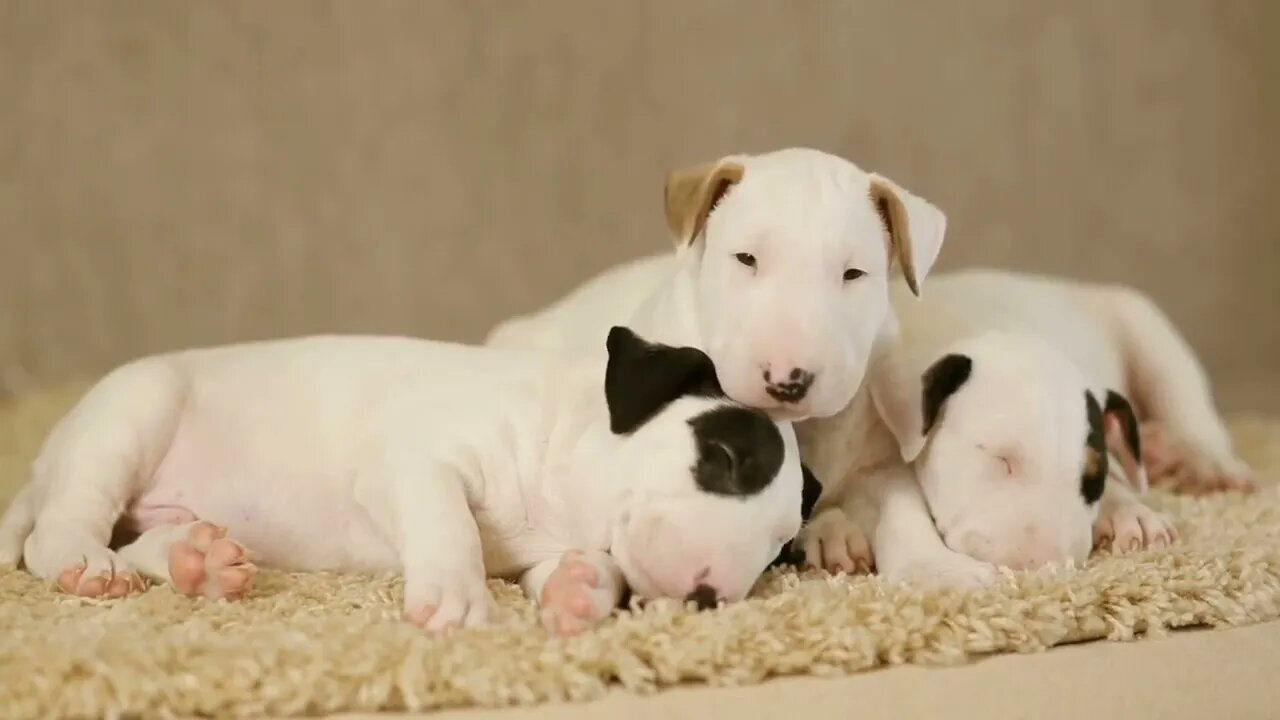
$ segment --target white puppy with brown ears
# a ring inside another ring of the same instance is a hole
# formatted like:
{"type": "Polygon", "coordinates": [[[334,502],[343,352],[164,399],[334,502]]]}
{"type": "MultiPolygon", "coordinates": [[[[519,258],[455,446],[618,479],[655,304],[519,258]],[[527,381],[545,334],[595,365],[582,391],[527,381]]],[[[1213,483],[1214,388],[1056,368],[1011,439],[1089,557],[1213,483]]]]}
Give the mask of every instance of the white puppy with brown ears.
{"type": "MultiPolygon", "coordinates": [[[[850,405],[868,402],[863,383],[865,372],[896,333],[888,290],[900,273],[909,292],[917,295],[943,244],[947,219],[939,209],[882,176],[862,170],[849,161],[817,150],[795,148],[758,155],[737,155],[670,173],[665,186],[665,219],[676,240],[675,253],[639,259],[602,273],[543,310],[504,322],[491,331],[486,344],[501,347],[546,348],[587,347],[599,342],[612,324],[625,323],[658,342],[701,348],[711,357],[726,393],[734,400],[786,419],[832,416],[850,405]]],[[[867,542],[854,525],[833,514],[818,528],[828,549],[826,566],[869,569],[872,560],[867,542]]]]}
{"type": "Polygon", "coordinates": [[[653,341],[702,348],[712,359],[727,395],[785,420],[830,416],[845,408],[861,385],[870,358],[892,324],[888,290],[897,269],[915,294],[937,257],[944,238],[946,217],[934,206],[879,175],[863,171],[845,159],[814,150],[797,148],[756,155],[737,155],[670,173],[665,186],[665,214],[676,243],[675,253],[639,259],[604,272],[541,311],[509,320],[492,329],[486,344],[499,347],[530,348],[595,347],[614,324],[626,324],[653,341]]]}
{"type": "Polygon", "coordinates": [[[287,570],[404,571],[406,618],[432,631],[484,622],[490,605],[485,576],[519,577],[554,632],[576,632],[613,609],[626,582],[640,596],[689,598],[703,605],[742,597],[802,524],[802,473],[792,426],[725,398],[710,361],[702,351],[647,343],[624,328],[614,328],[595,350],[574,358],[390,337],[315,337],[194,350],[147,358],[110,372],[52,431],[33,467],[33,477],[0,521],[0,562],[23,560],[30,570],[73,594],[114,598],[142,590],[144,577],[171,584],[186,594],[234,598],[246,589],[254,572],[244,548],[259,562],[287,570]]]}
{"type": "Polygon", "coordinates": [[[1027,570],[1053,562],[1082,561],[1095,544],[1126,550],[1167,544],[1177,537],[1168,519],[1144,506],[1137,496],[1148,484],[1143,459],[1159,480],[1177,467],[1185,480],[1201,488],[1250,487],[1250,470],[1235,456],[1222,421],[1215,412],[1205,376],[1190,350],[1155,305],[1131,290],[995,272],[972,271],[935,277],[924,303],[897,293],[894,304],[901,324],[901,343],[873,370],[870,382],[875,409],[886,425],[865,433],[870,408],[851,406],[843,416],[800,425],[802,455],[829,487],[814,525],[843,522],[846,512],[870,531],[878,566],[887,577],[950,584],[982,583],[994,577],[994,564],[1027,570]],[[1133,397],[1149,423],[1142,433],[1125,394],[1133,397]],[[903,461],[914,463],[918,488],[901,471],[903,461]]]}

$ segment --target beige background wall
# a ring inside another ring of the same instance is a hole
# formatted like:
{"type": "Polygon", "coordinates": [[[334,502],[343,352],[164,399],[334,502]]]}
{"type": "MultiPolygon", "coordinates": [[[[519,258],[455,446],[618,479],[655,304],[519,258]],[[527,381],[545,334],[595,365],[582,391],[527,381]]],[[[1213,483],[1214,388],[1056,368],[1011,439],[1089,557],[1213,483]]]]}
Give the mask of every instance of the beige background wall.
{"type": "Polygon", "coordinates": [[[494,320],[553,298],[596,269],[667,244],[658,204],[667,168],[724,154],[799,144],[826,148],[888,175],[944,207],[952,220],[944,267],[981,263],[1130,281],[1158,297],[1221,379],[1280,369],[1280,44],[1280,2],[1199,0],[913,2],[444,0],[413,2],[117,2],[0,0],[0,390],[92,371],[141,353],[190,345],[323,330],[399,332],[475,341],[494,320]]]}

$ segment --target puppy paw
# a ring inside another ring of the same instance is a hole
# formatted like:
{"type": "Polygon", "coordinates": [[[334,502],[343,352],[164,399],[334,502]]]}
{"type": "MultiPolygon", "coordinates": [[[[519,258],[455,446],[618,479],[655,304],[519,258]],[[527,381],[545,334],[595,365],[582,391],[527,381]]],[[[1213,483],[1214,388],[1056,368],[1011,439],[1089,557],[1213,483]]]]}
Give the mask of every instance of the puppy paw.
{"type": "Polygon", "coordinates": [[[226,529],[207,522],[197,522],[192,525],[186,539],[173,543],[169,552],[169,574],[175,588],[184,595],[234,599],[243,596],[250,587],[257,568],[248,561],[245,549],[238,543],[225,537],[226,529]]]}
{"type": "Polygon", "coordinates": [[[1161,423],[1147,422],[1140,426],[1143,461],[1152,485],[1163,485],[1180,492],[1193,493],[1207,493],[1227,491],[1251,492],[1257,487],[1253,471],[1242,459],[1198,448],[1197,444],[1177,437],[1161,423]]]}
{"type": "Polygon", "coordinates": [[[539,599],[539,616],[544,627],[553,635],[565,636],[574,635],[582,632],[609,615],[617,602],[607,584],[606,572],[578,551],[569,551],[563,555],[557,567],[548,577],[542,589],[539,599]]]}
{"type": "Polygon", "coordinates": [[[862,574],[870,573],[875,567],[874,558],[870,544],[865,534],[839,508],[831,508],[822,512],[805,526],[801,535],[806,565],[821,568],[831,573],[862,574]]]}
{"type": "Polygon", "coordinates": [[[974,589],[993,584],[1000,576],[999,571],[994,565],[980,561],[959,553],[945,552],[926,558],[913,559],[897,567],[883,570],[884,577],[891,582],[900,582],[932,588],[949,588],[974,589]]]}
{"type": "Polygon", "coordinates": [[[77,596],[95,598],[117,598],[140,592],[145,589],[145,583],[140,575],[125,561],[113,552],[105,548],[88,548],[79,560],[67,566],[57,577],[57,585],[63,591],[77,596]]]}
{"type": "Polygon", "coordinates": [[[404,616],[408,622],[430,633],[445,633],[462,628],[478,627],[487,621],[492,601],[483,576],[470,579],[441,579],[418,584],[411,590],[407,587],[404,616]]]}
{"type": "Polygon", "coordinates": [[[1115,552],[1129,552],[1152,548],[1164,548],[1178,541],[1178,534],[1170,518],[1138,501],[1131,501],[1115,504],[1103,504],[1093,530],[1094,550],[1109,550],[1115,552]]]}

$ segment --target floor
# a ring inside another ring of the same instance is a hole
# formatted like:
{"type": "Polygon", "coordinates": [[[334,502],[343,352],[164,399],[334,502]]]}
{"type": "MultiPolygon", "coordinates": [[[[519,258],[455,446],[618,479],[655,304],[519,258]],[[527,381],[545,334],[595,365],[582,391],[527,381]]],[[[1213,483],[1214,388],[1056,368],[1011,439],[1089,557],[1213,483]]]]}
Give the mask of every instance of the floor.
{"type": "MultiPolygon", "coordinates": [[[[784,717],[801,711],[808,718],[855,717],[859,720],[897,720],[940,717],[958,718],[1101,719],[1280,718],[1280,621],[1258,626],[1218,631],[1183,631],[1164,638],[1131,643],[1099,642],[1061,647],[1035,655],[1002,655],[969,665],[950,668],[901,667],[842,678],[788,678],[746,688],[685,687],[646,697],[616,692],[597,702],[574,705],[546,705],[530,709],[445,711],[427,716],[435,720],[626,719],[705,720],[709,714],[740,720],[784,717]]],[[[413,715],[346,715],[346,720],[382,720],[413,715]]]]}

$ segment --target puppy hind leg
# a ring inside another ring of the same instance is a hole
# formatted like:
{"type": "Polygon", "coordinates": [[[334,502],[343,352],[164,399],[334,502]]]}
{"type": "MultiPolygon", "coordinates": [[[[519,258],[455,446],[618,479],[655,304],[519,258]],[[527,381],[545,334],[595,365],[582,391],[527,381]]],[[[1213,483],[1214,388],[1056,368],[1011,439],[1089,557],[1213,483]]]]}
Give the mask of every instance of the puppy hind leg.
{"type": "Polygon", "coordinates": [[[1254,483],[1251,469],[1235,454],[1229,434],[1214,405],[1207,375],[1193,351],[1168,318],[1153,302],[1138,292],[1125,288],[1109,288],[1090,292],[1088,303],[1106,319],[1125,362],[1132,398],[1146,415],[1143,440],[1152,447],[1142,449],[1154,480],[1179,479],[1191,489],[1251,489],[1254,483]],[[1167,477],[1172,470],[1180,470],[1180,478],[1167,477]]]}
{"type": "Polygon", "coordinates": [[[32,485],[28,483],[21,488],[0,519],[0,565],[16,565],[21,561],[23,546],[35,525],[34,501],[32,485]]]}
{"type": "Polygon", "coordinates": [[[168,367],[145,361],[116,370],[97,384],[53,429],[33,467],[31,497],[39,499],[31,509],[35,522],[24,544],[24,561],[34,574],[57,583],[65,591],[89,597],[124,595],[139,589],[142,583],[129,563],[108,548],[113,530],[129,501],[154,472],[170,444],[182,403],[182,388],[168,367]]]}

